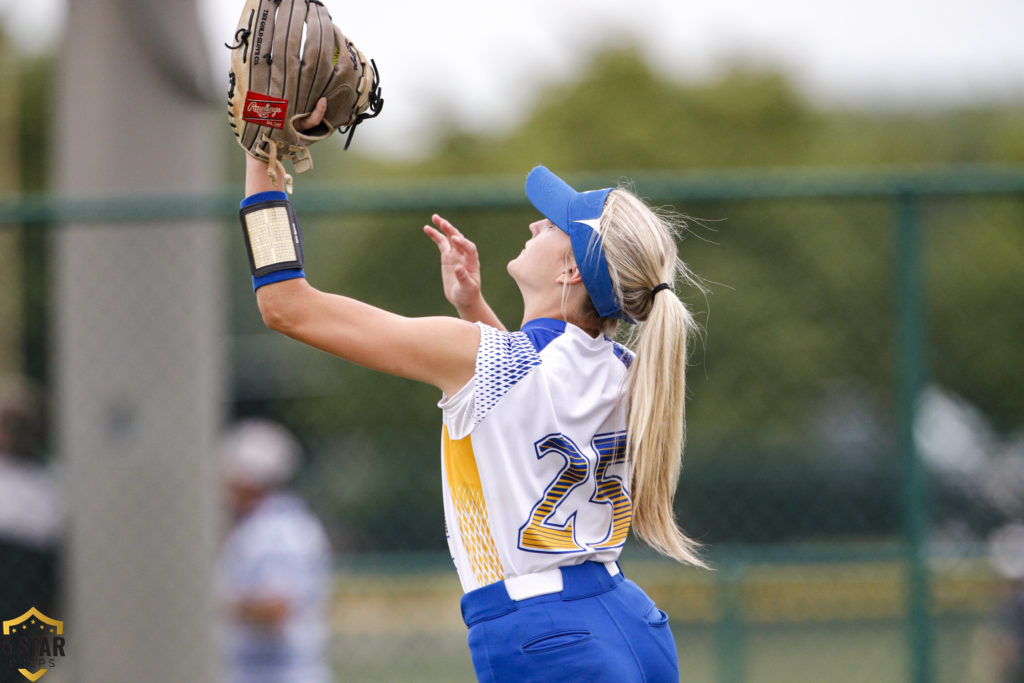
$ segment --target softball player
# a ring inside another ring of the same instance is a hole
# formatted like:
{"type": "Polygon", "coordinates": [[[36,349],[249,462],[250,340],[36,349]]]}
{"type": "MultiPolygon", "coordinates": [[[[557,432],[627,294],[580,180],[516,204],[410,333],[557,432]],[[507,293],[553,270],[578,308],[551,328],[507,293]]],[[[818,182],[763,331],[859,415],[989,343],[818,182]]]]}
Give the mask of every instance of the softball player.
{"type": "Polygon", "coordinates": [[[683,449],[686,340],[693,318],[671,288],[678,277],[693,282],[676,253],[673,225],[628,191],[612,188],[579,193],[543,166],[532,170],[526,180],[526,196],[544,217],[529,225],[530,238],[507,269],[522,291],[525,313],[520,331],[507,332],[482,297],[476,247],[440,215],[425,230],[440,250],[445,294],[461,317],[406,318],[346,297],[321,292],[308,284],[301,268],[301,234],[281,187],[268,178],[266,164],[249,156],[242,212],[259,308],[269,328],[366,367],[432,384],[441,390],[443,491],[448,542],[463,588],[462,609],[475,670],[479,681],[678,681],[676,650],[666,615],[618,568],[617,559],[631,527],[653,548],[684,563],[703,567],[694,543],[676,525],[671,507],[683,449]],[[283,257],[267,256],[253,236],[271,212],[291,225],[281,233],[295,246],[283,257]],[[611,339],[621,320],[639,326],[636,355],[611,339]]]}

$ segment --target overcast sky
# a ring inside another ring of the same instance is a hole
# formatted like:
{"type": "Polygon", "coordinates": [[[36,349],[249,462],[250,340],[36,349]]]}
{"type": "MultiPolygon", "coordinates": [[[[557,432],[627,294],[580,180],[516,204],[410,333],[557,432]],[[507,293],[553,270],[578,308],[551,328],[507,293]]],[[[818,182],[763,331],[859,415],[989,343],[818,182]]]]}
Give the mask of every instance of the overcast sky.
{"type": "MultiPolygon", "coordinates": [[[[513,126],[528,108],[539,86],[570,78],[577,67],[602,46],[628,39],[643,46],[652,63],[680,80],[706,78],[736,59],[784,68],[807,94],[825,103],[901,106],[918,103],[953,105],[979,100],[1024,101],[1024,0],[861,0],[857,2],[779,0],[769,3],[752,0],[518,0],[504,3],[464,0],[371,0],[358,3],[324,0],[337,24],[380,68],[386,108],[379,119],[359,130],[359,145],[397,155],[416,152],[427,146],[435,119],[441,112],[478,131],[513,126]]],[[[57,38],[66,0],[0,0],[0,18],[27,47],[50,45],[57,38]]],[[[243,3],[234,0],[196,0],[217,74],[227,71],[228,51],[221,44],[231,36],[243,3]]]]}

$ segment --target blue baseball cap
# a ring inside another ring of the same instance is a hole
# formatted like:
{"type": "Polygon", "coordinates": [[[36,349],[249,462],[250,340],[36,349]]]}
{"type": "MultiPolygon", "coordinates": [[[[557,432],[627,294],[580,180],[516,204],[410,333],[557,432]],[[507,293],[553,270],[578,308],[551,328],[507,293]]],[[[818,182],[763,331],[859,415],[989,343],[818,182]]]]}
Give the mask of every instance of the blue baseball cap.
{"type": "Polygon", "coordinates": [[[630,322],[635,322],[622,311],[616,298],[603,249],[603,243],[598,230],[599,221],[607,198],[612,188],[583,192],[578,192],[544,166],[536,166],[527,176],[525,186],[526,195],[535,208],[570,237],[571,245],[584,286],[601,317],[613,317],[630,322]]]}

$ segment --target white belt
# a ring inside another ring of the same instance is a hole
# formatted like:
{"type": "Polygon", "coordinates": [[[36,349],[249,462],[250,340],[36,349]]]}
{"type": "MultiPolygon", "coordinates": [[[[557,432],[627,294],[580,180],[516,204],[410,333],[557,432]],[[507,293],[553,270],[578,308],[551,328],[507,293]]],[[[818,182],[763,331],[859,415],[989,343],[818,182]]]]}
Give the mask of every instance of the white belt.
{"type": "MultiPolygon", "coordinates": [[[[559,567],[555,567],[544,571],[512,577],[503,581],[510,598],[517,601],[547,594],[561,592],[563,588],[563,578],[559,567]]],[[[610,576],[616,576],[620,571],[617,562],[611,561],[603,563],[610,576]]]]}

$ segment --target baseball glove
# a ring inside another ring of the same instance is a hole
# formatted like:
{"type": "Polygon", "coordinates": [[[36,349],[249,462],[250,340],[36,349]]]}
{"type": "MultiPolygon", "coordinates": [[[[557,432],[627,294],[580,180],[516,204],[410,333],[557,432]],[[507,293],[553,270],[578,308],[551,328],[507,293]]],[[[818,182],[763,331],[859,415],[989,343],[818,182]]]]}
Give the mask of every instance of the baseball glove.
{"type": "Polygon", "coordinates": [[[225,44],[232,52],[228,97],[228,121],[239,143],[248,154],[269,163],[269,175],[276,183],[279,172],[283,177],[287,191],[292,192],[291,176],[284,171],[282,159],[291,159],[296,173],[306,172],[314,165],[307,146],[329,137],[336,131],[347,134],[346,150],[358,124],[379,114],[382,106],[377,68],[343,34],[319,0],[247,0],[234,35],[234,44],[225,44]],[[307,130],[297,131],[294,123],[312,112],[321,96],[327,99],[326,113],[321,123],[307,130]]]}

